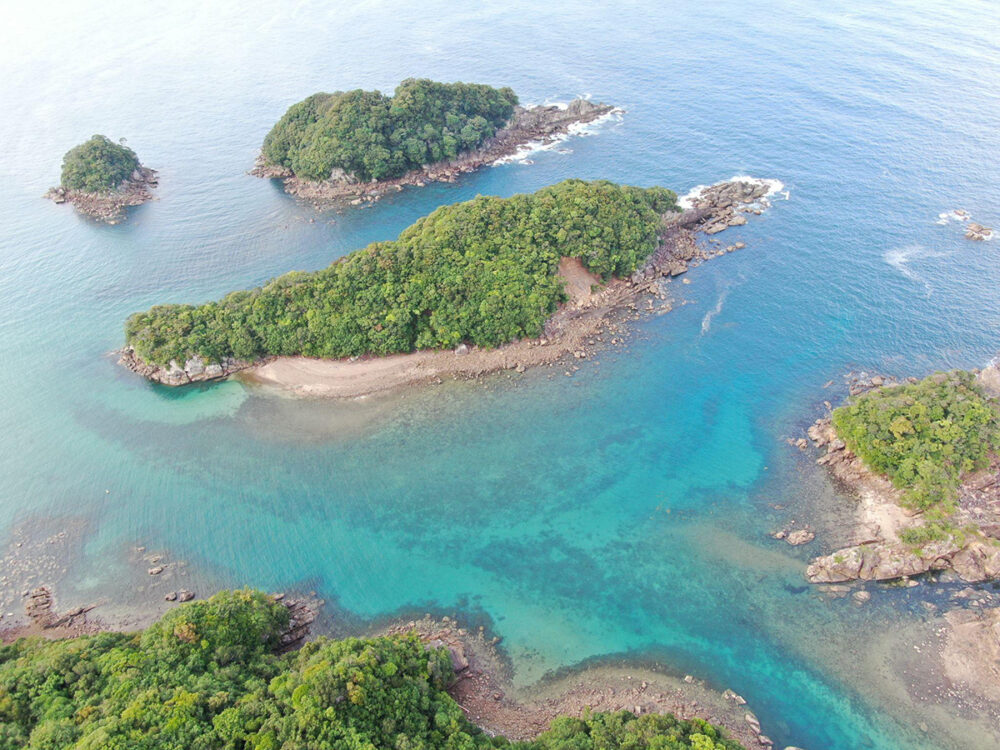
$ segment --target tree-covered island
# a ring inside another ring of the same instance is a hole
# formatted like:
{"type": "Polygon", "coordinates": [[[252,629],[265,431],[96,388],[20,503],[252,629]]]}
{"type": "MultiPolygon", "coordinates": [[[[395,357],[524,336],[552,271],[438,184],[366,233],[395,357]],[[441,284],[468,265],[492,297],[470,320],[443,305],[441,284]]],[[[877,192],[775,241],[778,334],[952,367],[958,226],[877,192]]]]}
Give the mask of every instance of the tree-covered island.
{"type": "Polygon", "coordinates": [[[69,150],[63,160],[60,185],[50,190],[45,196],[57,203],[71,202],[80,212],[111,223],[117,223],[127,206],[138,205],[154,198],[149,188],[156,187],[155,172],[141,165],[135,152],[122,142],[116,143],[105,136],[98,134],[69,150]]]}
{"type": "Polygon", "coordinates": [[[207,601],[184,604],[172,610],[144,631],[133,633],[108,632],[52,641],[29,637],[0,648],[0,750],[380,750],[485,750],[490,747],[524,750],[743,750],[722,729],[700,719],[682,720],[669,714],[597,713],[557,718],[546,733],[525,742],[488,734],[472,723],[447,690],[455,678],[450,650],[422,642],[415,633],[373,638],[315,639],[296,651],[280,654],[281,635],[289,626],[289,610],[266,594],[247,590],[220,592],[207,601]]]}
{"type": "Polygon", "coordinates": [[[923,379],[894,384],[877,375],[875,386],[863,391],[810,428],[810,437],[827,451],[819,460],[865,499],[859,511],[863,542],[814,560],[807,573],[813,582],[836,582],[856,579],[887,580],[950,568],[966,582],[983,581],[1000,576],[1000,410],[1000,374],[994,364],[981,372],[956,371],[936,373],[923,379]]]}
{"type": "MultiPolygon", "coordinates": [[[[695,244],[691,227],[710,233],[747,221],[741,210],[760,205],[768,188],[760,182],[722,183],[706,190],[700,205],[681,213],[674,193],[661,187],[641,188],[599,181],[568,180],[537,192],[504,198],[480,196],[473,200],[440,208],[403,231],[396,240],[375,243],[347,255],[320,271],[287,273],[255,289],[231,293],[220,300],[199,305],[159,305],[129,317],[125,326],[126,346],[121,363],[151,379],[173,386],[221,377],[276,358],[307,357],[327,360],[453,349],[459,352],[504,349],[512,342],[569,343],[575,348],[544,347],[550,362],[564,351],[585,356],[575,343],[590,336],[559,336],[573,326],[596,325],[613,309],[633,310],[640,294],[664,297],[656,278],[682,274],[690,263],[740,248],[742,243],[706,252],[695,244]],[[578,300],[571,312],[561,305],[571,290],[578,300]]],[[[476,375],[499,369],[523,369],[519,361],[497,357],[470,374],[476,375]]],[[[531,351],[538,364],[540,346],[531,351]]]]}
{"type": "Polygon", "coordinates": [[[449,179],[509,155],[525,143],[566,133],[571,124],[590,121],[610,112],[614,108],[577,99],[567,108],[547,107],[522,108],[510,87],[496,88],[483,84],[441,83],[425,79],[406,79],[389,96],[378,91],[356,90],[314,94],[291,106],[266,136],[254,175],[283,178],[288,191],[313,199],[375,199],[387,190],[431,180],[449,179]]]}

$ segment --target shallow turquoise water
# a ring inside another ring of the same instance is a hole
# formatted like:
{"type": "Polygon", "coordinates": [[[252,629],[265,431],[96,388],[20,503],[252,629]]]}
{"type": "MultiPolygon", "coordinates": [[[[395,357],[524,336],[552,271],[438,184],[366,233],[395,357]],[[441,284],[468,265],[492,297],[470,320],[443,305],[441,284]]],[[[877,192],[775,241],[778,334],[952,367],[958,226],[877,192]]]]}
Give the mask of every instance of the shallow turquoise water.
{"type": "Polygon", "coordinates": [[[911,705],[874,691],[855,643],[910,614],[912,592],[884,591],[864,610],[803,591],[802,567],[812,549],[794,550],[767,538],[773,528],[811,502],[841,503],[822,475],[785,445],[836,391],[821,386],[855,366],[903,374],[982,364],[998,350],[998,243],[967,243],[958,224],[936,225],[939,213],[963,207],[986,225],[999,225],[1000,15],[993,5],[973,3],[773,4],[748,12],[743,4],[628,3],[611,8],[546,9],[518,2],[463,9],[370,2],[333,10],[309,2],[273,15],[242,2],[163,9],[33,9],[0,32],[0,132],[6,157],[0,165],[0,477],[0,530],[50,515],[91,522],[87,546],[60,595],[88,599],[121,581],[132,544],[167,549],[213,580],[234,585],[316,588],[355,622],[428,609],[487,620],[503,638],[520,685],[553,670],[606,656],[651,660],[745,694],[776,743],[815,748],[977,747],[973,727],[932,725],[930,735],[910,732],[911,705]],[[433,207],[483,193],[508,195],[574,176],[686,189],[736,174],[781,178],[790,193],[767,214],[724,236],[749,247],[690,273],[692,285],[672,287],[682,305],[671,314],[639,323],[626,349],[605,353],[570,379],[542,372],[480,384],[453,384],[372,403],[304,403],[229,384],[177,392],[150,385],[113,366],[124,316],[159,301],[201,301],[295,268],[316,268],[372,240],[390,238],[433,207]],[[267,128],[290,103],[315,90],[393,85],[407,75],[512,85],[528,103],[589,94],[627,109],[622,120],[532,159],[389,198],[371,209],[320,215],[245,173],[267,128]],[[57,179],[60,154],[95,131],[126,138],[145,163],[160,170],[159,201],[134,210],[125,226],[102,227],[37,197],[57,179]]]}

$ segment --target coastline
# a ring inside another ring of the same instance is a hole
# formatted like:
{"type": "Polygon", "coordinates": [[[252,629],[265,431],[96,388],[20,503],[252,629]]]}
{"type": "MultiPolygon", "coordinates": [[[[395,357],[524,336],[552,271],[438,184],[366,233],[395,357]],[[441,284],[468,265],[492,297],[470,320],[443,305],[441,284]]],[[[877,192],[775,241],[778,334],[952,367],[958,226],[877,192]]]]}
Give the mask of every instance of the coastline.
{"type": "Polygon", "coordinates": [[[51,200],[57,204],[69,203],[73,205],[78,212],[109,224],[118,224],[125,216],[125,208],[133,206],[137,206],[155,199],[152,189],[158,186],[157,171],[141,165],[131,176],[116,189],[107,193],[93,193],[64,188],[60,186],[51,188],[43,197],[51,200]]]}
{"type": "MultiPolygon", "coordinates": [[[[774,744],[762,732],[759,722],[742,697],[729,690],[720,693],[690,675],[682,679],[644,667],[600,665],[578,668],[522,691],[514,690],[507,661],[497,647],[500,638],[488,636],[483,627],[471,632],[449,617],[433,618],[428,614],[419,620],[398,621],[370,632],[369,637],[389,636],[414,632],[431,648],[448,647],[456,677],[448,691],[472,722],[490,734],[502,734],[513,740],[528,740],[547,730],[552,720],[560,716],[580,716],[589,711],[602,712],[671,713],[682,719],[700,718],[722,727],[748,750],[767,750],[774,744]]],[[[57,614],[51,589],[43,585],[26,596],[27,623],[13,624],[0,623],[0,644],[7,645],[21,638],[65,639],[108,632],[132,632],[148,626],[156,618],[148,613],[134,613],[126,619],[99,619],[90,614],[97,604],[57,614]]],[[[280,652],[290,651],[313,639],[311,630],[324,603],[315,594],[281,593],[270,595],[290,610],[292,620],[281,638],[280,652]]]]}
{"type": "Polygon", "coordinates": [[[603,283],[577,260],[563,257],[558,268],[569,298],[547,321],[542,336],[534,339],[521,339],[493,349],[482,349],[461,345],[454,350],[421,350],[409,353],[341,359],[318,359],[303,357],[270,357],[257,362],[231,360],[207,365],[196,356],[182,364],[174,361],[166,368],[145,364],[128,346],[120,352],[119,364],[151,380],[173,386],[219,379],[235,375],[245,383],[272,387],[301,396],[336,398],[360,398],[414,385],[442,382],[445,378],[471,379],[506,370],[522,373],[531,368],[560,365],[565,377],[580,369],[576,361],[586,359],[601,347],[623,343],[621,322],[644,314],[669,312],[672,305],[666,290],[670,282],[706,260],[745,248],[743,241],[726,246],[714,238],[701,246],[696,235],[714,236],[730,227],[747,224],[747,214],[761,215],[776,187],[771,182],[742,178],[705,187],[687,197],[687,210],[664,217],[658,248],[632,276],[603,283]]]}
{"type": "MultiPolygon", "coordinates": [[[[805,572],[810,583],[843,583],[851,581],[883,581],[904,580],[917,585],[911,578],[933,571],[949,571],[966,583],[979,583],[1000,577],[1000,478],[1000,457],[994,457],[989,467],[966,478],[959,487],[955,524],[964,531],[959,542],[951,538],[922,545],[906,544],[901,536],[908,530],[920,528],[924,523],[923,514],[907,509],[900,503],[901,493],[886,478],[871,471],[835,434],[830,418],[826,416],[816,421],[807,432],[813,445],[826,451],[816,460],[858,500],[851,528],[851,544],[827,555],[814,558],[805,572]]],[[[1000,370],[995,362],[977,374],[977,380],[987,392],[999,394],[1000,370]]],[[[852,395],[869,390],[897,385],[893,379],[876,376],[852,387],[852,395]]]]}
{"type": "Polygon", "coordinates": [[[564,108],[556,106],[517,107],[510,123],[476,149],[461,154],[454,159],[424,166],[396,178],[366,182],[358,182],[348,178],[317,181],[297,177],[288,168],[267,164],[259,157],[250,175],[267,179],[282,179],[285,192],[300,199],[312,202],[316,208],[340,205],[359,205],[376,201],[387,194],[401,191],[406,187],[421,187],[430,182],[454,182],[460,174],[470,173],[503,159],[514,156],[521,148],[533,143],[550,143],[568,134],[572,127],[589,123],[621,110],[613,106],[591,102],[584,99],[575,99],[564,108]]]}

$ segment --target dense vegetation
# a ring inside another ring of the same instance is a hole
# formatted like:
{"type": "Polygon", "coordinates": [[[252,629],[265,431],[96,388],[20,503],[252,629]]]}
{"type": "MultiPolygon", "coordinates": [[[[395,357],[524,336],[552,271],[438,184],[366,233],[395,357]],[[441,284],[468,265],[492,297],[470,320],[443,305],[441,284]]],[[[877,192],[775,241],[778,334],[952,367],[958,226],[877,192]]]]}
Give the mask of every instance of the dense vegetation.
{"type": "Polygon", "coordinates": [[[423,165],[453,158],[461,152],[477,147],[510,119],[518,100],[511,89],[464,83],[445,84],[423,79],[409,79],[402,82],[391,98],[377,91],[355,90],[330,94],[317,93],[292,106],[266,136],[262,149],[265,162],[290,168],[297,176],[317,180],[329,179],[333,170],[339,169],[361,180],[377,180],[399,176],[423,165]]]}
{"type": "Polygon", "coordinates": [[[506,746],[520,750],[687,750],[740,750],[738,743],[724,738],[716,727],[701,721],[680,721],[671,716],[594,715],[578,719],[562,718],[535,742],[513,743],[487,735],[471,724],[445,690],[452,674],[447,649],[428,651],[415,635],[370,639],[316,640],[294,654],[276,655],[273,650],[288,619],[287,610],[260,592],[241,591],[219,593],[208,601],[179,606],[141,634],[108,633],[59,641],[25,640],[0,648],[0,750],[382,750],[476,750],[506,746]]]}
{"type": "Polygon", "coordinates": [[[987,466],[991,452],[1000,449],[1000,417],[995,403],[986,398],[970,372],[955,371],[935,374],[917,383],[883,388],[866,393],[833,412],[833,424],[839,437],[872,469],[888,476],[896,486],[902,489],[904,501],[916,509],[937,511],[937,517],[950,512],[962,475],[987,466]]]}
{"type": "Polygon", "coordinates": [[[61,185],[68,189],[99,193],[115,189],[139,167],[139,161],[134,151],[122,144],[117,144],[102,135],[94,135],[90,139],[68,151],[64,157],[61,176],[61,185]]]}
{"type": "Polygon", "coordinates": [[[541,333],[545,321],[564,297],[562,280],[555,273],[561,256],[574,256],[603,279],[629,274],[655,250],[662,213],[676,209],[675,194],[662,188],[643,189],[606,183],[570,180],[534,193],[507,198],[485,197],[439,209],[402,232],[396,241],[374,243],[315,273],[291,272],[251,291],[236,292],[209,304],[158,306],[130,317],[126,325],[126,340],[147,363],[164,364],[196,354],[211,362],[228,357],[250,360],[269,355],[303,355],[328,358],[452,347],[464,341],[487,348],[541,333]]]}

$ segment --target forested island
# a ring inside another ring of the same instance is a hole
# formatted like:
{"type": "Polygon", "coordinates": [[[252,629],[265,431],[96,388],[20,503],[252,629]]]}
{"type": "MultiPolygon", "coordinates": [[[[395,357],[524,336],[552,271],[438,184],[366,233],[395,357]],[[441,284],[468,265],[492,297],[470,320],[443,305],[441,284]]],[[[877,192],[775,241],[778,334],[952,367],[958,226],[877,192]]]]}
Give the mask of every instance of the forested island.
{"type": "Polygon", "coordinates": [[[71,203],[82,213],[113,224],[120,220],[126,207],[139,205],[154,198],[151,190],[157,183],[155,171],[142,166],[135,152],[122,143],[115,143],[105,136],[98,134],[67,152],[63,160],[60,185],[49,190],[45,197],[57,203],[71,203]]]}
{"type": "Polygon", "coordinates": [[[822,584],[856,580],[893,580],[921,574],[928,571],[950,569],[967,583],[1000,577],[1000,427],[1000,371],[995,364],[979,372],[957,371],[936,373],[924,379],[898,383],[878,375],[857,386],[854,398],[808,430],[813,442],[827,451],[819,460],[860,496],[856,544],[814,560],[808,569],[809,580],[822,584]]]}
{"type": "Polygon", "coordinates": [[[282,653],[282,636],[290,626],[289,608],[264,592],[222,591],[208,600],[177,606],[144,631],[132,633],[104,632],[59,640],[23,638],[0,648],[0,747],[45,750],[68,748],[118,748],[132,750],[273,750],[298,748],[316,750],[395,748],[399,750],[476,750],[495,747],[522,750],[742,750],[743,746],[716,726],[700,719],[683,720],[669,714],[594,713],[556,718],[549,729],[533,739],[512,740],[480,730],[447,691],[455,681],[456,655],[438,641],[425,642],[415,630],[383,637],[312,640],[296,651],[282,653]]]}
{"type": "MultiPolygon", "coordinates": [[[[690,230],[697,227],[708,233],[747,222],[741,210],[760,212],[768,187],[761,182],[724,183],[707,190],[696,207],[680,213],[675,193],[663,188],[640,188],[599,181],[569,180],[534,193],[502,198],[480,196],[471,201],[440,208],[402,232],[397,240],[373,243],[316,272],[291,272],[253,290],[233,293],[216,302],[199,305],[161,305],[131,316],[126,323],[126,348],[121,362],[146,377],[172,385],[217,378],[264,363],[275,357],[350,358],[453,349],[460,354],[491,351],[515,341],[562,342],[560,346],[545,346],[546,354],[510,351],[481,365],[478,373],[503,368],[517,369],[573,351],[609,310],[631,306],[642,293],[663,296],[656,279],[678,275],[710,254],[697,247],[690,230]],[[575,297],[572,311],[559,306],[568,300],[569,292],[575,297]]],[[[711,252],[717,255],[743,247],[740,243],[711,252]]]]}
{"type": "Polygon", "coordinates": [[[572,124],[589,122],[612,111],[612,107],[575,99],[567,108],[552,107],[519,108],[517,97],[510,88],[496,88],[483,84],[441,83],[425,79],[408,79],[400,83],[391,97],[378,91],[357,90],[315,94],[291,106],[265,137],[254,175],[284,179],[287,191],[314,200],[349,200],[356,203],[376,199],[387,191],[435,180],[447,180],[513,153],[520,146],[566,133],[572,124]]]}

